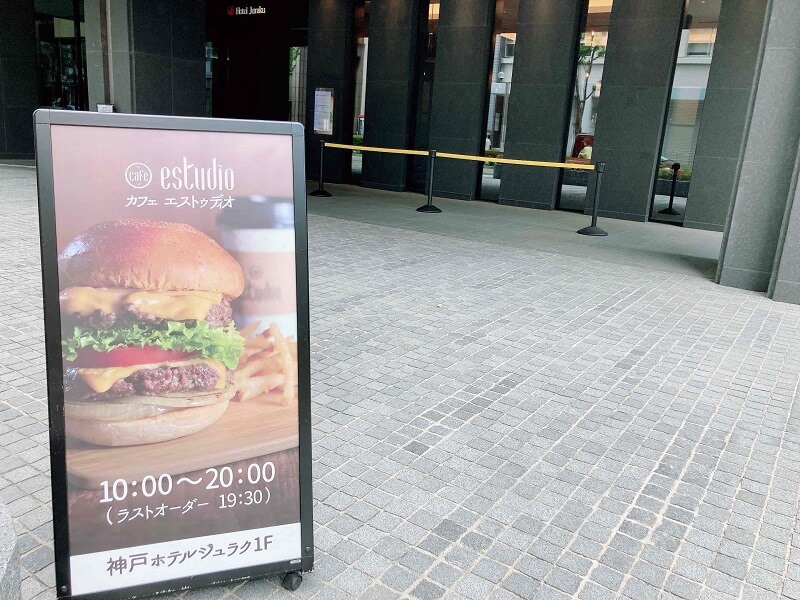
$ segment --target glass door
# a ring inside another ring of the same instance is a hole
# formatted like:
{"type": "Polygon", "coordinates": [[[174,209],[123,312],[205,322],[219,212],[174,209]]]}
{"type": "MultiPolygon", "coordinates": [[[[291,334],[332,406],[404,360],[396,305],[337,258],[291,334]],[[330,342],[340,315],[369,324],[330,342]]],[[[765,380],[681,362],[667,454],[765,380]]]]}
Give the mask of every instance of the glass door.
{"type": "MultiPolygon", "coordinates": [[[[354,104],[354,112],[352,122],[352,145],[361,145],[363,141],[365,117],[365,107],[369,42],[369,30],[370,0],[357,0],[355,7],[356,64],[355,75],[354,104]]],[[[361,183],[363,153],[353,150],[351,158],[351,181],[357,184],[361,183]]]]}
{"type": "Polygon", "coordinates": [[[35,16],[35,33],[37,53],[38,91],[40,106],[73,110],[88,110],[88,94],[85,65],[86,52],[84,31],[83,2],[73,0],[57,2],[45,2],[37,0],[34,4],[35,16]]]}
{"type": "MultiPolygon", "coordinates": [[[[493,32],[492,70],[489,82],[484,150],[484,155],[490,158],[500,158],[504,156],[508,107],[514,66],[514,52],[516,43],[519,6],[519,0],[496,0],[495,17],[493,32]]],[[[480,199],[498,203],[503,164],[488,162],[483,165],[480,181],[480,199]]]]}
{"type": "MultiPolygon", "coordinates": [[[[608,43],[608,32],[613,0],[589,0],[584,22],[577,47],[577,70],[574,81],[565,159],[566,163],[586,164],[592,161],[595,128],[598,108],[600,102],[605,55],[608,43]]],[[[590,170],[563,170],[561,189],[557,205],[559,209],[583,212],[586,204],[586,195],[590,170]]]]}
{"type": "MultiPolygon", "coordinates": [[[[412,149],[428,149],[432,103],[432,97],[440,5],[439,0],[430,0],[427,4],[422,0],[420,8],[420,21],[418,31],[418,44],[416,74],[416,100],[413,109],[413,119],[414,127],[413,132],[412,149]]],[[[409,156],[408,188],[412,191],[425,193],[427,170],[427,157],[421,156],[409,156]]]]}
{"type": "Polygon", "coordinates": [[[663,136],[650,213],[650,220],[678,224],[683,223],[692,175],[698,135],[714,47],[722,0],[688,0],[675,69],[669,107],[663,136]]]}

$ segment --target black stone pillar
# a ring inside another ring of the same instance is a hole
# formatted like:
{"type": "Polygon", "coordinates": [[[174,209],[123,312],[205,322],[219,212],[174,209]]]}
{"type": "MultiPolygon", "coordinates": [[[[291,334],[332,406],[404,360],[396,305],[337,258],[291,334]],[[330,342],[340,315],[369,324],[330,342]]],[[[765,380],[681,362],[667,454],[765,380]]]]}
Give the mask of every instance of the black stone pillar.
{"type": "Polygon", "coordinates": [[[800,177],[800,155],[798,155],[794,178],[795,184],[793,192],[789,199],[789,205],[784,217],[782,230],[779,238],[778,253],[775,261],[768,295],[775,300],[780,301],[800,304],[800,187],[796,183],[800,177]]]}
{"type": "Polygon", "coordinates": [[[34,36],[34,13],[32,0],[24,2],[14,2],[3,0],[0,4],[0,158],[17,159],[31,159],[34,151],[32,113],[38,106],[38,96],[35,41],[34,36]]]}
{"type": "Polygon", "coordinates": [[[772,0],[760,66],[755,82],[756,94],[745,135],[746,143],[737,171],[737,189],[725,232],[718,270],[718,280],[720,284],[756,291],[768,291],[778,298],[800,303],[800,279],[797,259],[800,254],[797,250],[800,238],[796,225],[798,221],[795,205],[797,178],[800,174],[798,147],[800,143],[800,106],[800,40],[795,33],[800,30],[800,4],[795,0],[772,0]]]}
{"type": "Polygon", "coordinates": [[[756,91],[754,83],[759,62],[759,52],[767,14],[768,0],[723,0],[699,131],[691,184],[687,201],[684,227],[723,231],[736,191],[736,175],[741,161],[748,117],[756,91]]]}
{"type": "MultiPolygon", "coordinates": [[[[368,66],[367,71],[364,144],[373,146],[402,148],[408,148],[412,131],[411,112],[415,101],[413,83],[419,4],[419,0],[382,0],[371,3],[368,66]]],[[[407,155],[363,153],[362,186],[398,191],[405,190],[407,167],[407,155]]]]}
{"type": "Polygon", "coordinates": [[[132,0],[105,3],[98,0],[85,0],[88,87],[91,110],[99,102],[112,102],[118,112],[191,116],[204,116],[206,112],[205,87],[205,22],[205,0],[132,0]]]}
{"type": "MultiPolygon", "coordinates": [[[[354,0],[310,0],[309,9],[306,126],[307,176],[311,179],[318,178],[319,152],[319,139],[341,143],[352,144],[354,101],[354,63],[356,59],[354,44],[354,0]],[[315,134],[313,126],[314,94],[316,88],[333,88],[334,95],[333,135],[323,136],[315,134]]],[[[331,149],[325,155],[325,181],[344,182],[348,180],[351,172],[351,152],[331,149]]]]}
{"type": "Polygon", "coordinates": [[[132,64],[133,110],[137,113],[200,116],[205,115],[205,9],[203,0],[130,0],[130,29],[132,36],[132,64]]]}
{"type": "MultiPolygon", "coordinates": [[[[509,100],[507,135],[505,145],[505,157],[562,162],[565,155],[565,133],[568,127],[573,86],[576,68],[576,50],[580,27],[581,12],[584,7],[584,0],[520,0],[512,89],[509,100]]],[[[558,170],[504,165],[500,191],[500,203],[544,209],[554,209],[559,192],[560,174],[558,170]]]]}
{"type": "MultiPolygon", "coordinates": [[[[682,26],[684,0],[614,0],[610,20],[607,52],[605,56],[601,96],[599,104],[592,161],[607,163],[600,198],[600,215],[643,222],[648,219],[663,130],[672,86],[672,78],[682,26]]],[[[590,182],[587,198],[592,198],[594,185],[590,182]]],[[[592,209],[587,201],[587,212],[592,209]]]]}
{"type": "MultiPolygon", "coordinates": [[[[441,0],[437,43],[429,147],[438,151],[475,155],[483,155],[485,133],[485,108],[488,91],[491,41],[495,0],[441,0]]],[[[434,195],[471,200],[476,198],[478,175],[483,163],[438,158],[435,170],[434,195]]]]}

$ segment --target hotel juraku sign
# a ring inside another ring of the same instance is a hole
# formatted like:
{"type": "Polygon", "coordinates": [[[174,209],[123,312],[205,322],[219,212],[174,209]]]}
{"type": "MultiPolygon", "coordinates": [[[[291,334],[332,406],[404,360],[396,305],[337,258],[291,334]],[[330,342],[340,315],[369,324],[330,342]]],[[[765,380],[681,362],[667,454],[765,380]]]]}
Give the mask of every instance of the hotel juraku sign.
{"type": "Polygon", "coordinates": [[[267,11],[265,7],[261,6],[236,6],[230,5],[227,10],[227,14],[230,16],[241,16],[264,15],[267,11]]]}

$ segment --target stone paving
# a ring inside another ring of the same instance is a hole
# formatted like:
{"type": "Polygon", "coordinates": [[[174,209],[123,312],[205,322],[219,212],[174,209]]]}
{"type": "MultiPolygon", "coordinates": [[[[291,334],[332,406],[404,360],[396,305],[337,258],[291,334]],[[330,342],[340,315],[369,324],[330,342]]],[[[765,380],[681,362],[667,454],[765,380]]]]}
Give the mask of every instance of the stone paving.
{"type": "MultiPolygon", "coordinates": [[[[719,286],[698,277],[451,238],[311,214],[310,220],[316,549],[317,565],[294,595],[282,590],[275,579],[186,593],[179,597],[242,599],[285,597],[328,599],[543,598],[800,598],[800,452],[796,396],[800,372],[800,308],[719,286]]],[[[52,538],[34,182],[32,170],[0,168],[0,392],[0,495],[14,517],[21,540],[24,599],[53,598],[52,538]]]]}

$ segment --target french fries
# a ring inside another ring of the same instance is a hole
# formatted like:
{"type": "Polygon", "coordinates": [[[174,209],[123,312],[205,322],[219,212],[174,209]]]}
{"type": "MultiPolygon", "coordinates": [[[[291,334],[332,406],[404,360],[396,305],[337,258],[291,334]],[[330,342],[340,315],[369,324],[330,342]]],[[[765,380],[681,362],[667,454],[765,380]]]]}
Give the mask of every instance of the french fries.
{"type": "Polygon", "coordinates": [[[235,392],[234,401],[245,402],[276,389],[281,389],[281,403],[286,406],[295,398],[297,382],[297,343],[292,339],[286,339],[274,322],[264,333],[256,334],[261,323],[254,323],[240,331],[246,339],[245,346],[239,365],[233,374],[235,392]]]}

